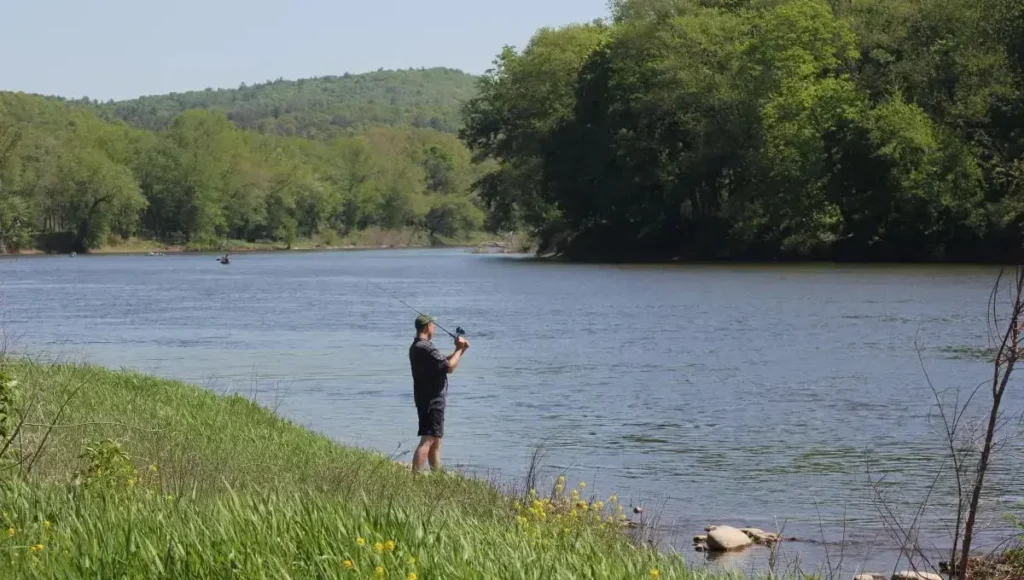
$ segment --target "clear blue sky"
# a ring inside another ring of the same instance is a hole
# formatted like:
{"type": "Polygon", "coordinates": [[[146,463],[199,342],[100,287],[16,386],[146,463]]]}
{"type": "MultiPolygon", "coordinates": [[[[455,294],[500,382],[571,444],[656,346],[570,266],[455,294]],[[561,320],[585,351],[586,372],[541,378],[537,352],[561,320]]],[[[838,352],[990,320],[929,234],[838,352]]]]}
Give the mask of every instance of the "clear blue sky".
{"type": "Polygon", "coordinates": [[[537,28],[592,20],[607,15],[607,0],[393,0],[389,1],[319,0],[135,0],[0,0],[0,89],[76,97],[87,96],[104,100],[195,89],[232,87],[284,77],[288,79],[396,68],[446,66],[476,73],[484,72],[505,43],[522,47],[537,28]]]}

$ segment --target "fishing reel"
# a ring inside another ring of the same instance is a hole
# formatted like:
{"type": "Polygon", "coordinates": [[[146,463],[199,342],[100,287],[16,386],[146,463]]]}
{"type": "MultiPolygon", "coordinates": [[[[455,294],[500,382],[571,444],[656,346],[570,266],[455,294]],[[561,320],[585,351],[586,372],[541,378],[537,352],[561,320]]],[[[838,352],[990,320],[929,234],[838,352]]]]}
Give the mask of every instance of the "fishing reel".
{"type": "Polygon", "coordinates": [[[463,327],[459,326],[457,326],[455,332],[456,337],[460,337],[466,335],[466,332],[463,327]]]}

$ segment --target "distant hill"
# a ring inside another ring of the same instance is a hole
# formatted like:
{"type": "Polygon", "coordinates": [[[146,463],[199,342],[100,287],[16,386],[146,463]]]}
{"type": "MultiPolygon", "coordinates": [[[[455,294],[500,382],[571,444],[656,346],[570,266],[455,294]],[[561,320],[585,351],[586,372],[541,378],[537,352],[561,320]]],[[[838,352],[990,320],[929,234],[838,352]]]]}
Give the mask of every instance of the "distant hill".
{"type": "Polygon", "coordinates": [[[320,139],[342,132],[380,126],[431,128],[448,133],[455,132],[461,124],[459,105],[475,94],[475,76],[454,69],[430,68],[329,76],[291,81],[281,80],[231,89],[211,89],[144,97],[123,101],[89,104],[98,108],[101,117],[122,120],[134,126],[151,130],[163,129],[178,114],[188,109],[222,110],[238,127],[270,133],[320,139]]]}

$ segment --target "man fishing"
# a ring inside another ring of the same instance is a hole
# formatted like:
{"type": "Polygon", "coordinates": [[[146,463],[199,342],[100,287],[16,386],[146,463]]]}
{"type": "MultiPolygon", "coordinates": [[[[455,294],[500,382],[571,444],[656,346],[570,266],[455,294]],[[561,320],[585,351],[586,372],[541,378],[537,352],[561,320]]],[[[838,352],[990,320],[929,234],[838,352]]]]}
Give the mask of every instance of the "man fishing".
{"type": "Polygon", "coordinates": [[[420,442],[413,456],[413,472],[422,472],[425,463],[428,459],[432,470],[439,470],[441,466],[441,439],[443,435],[448,381],[447,376],[455,371],[462,356],[469,347],[469,343],[461,334],[455,338],[455,351],[446,357],[431,342],[436,328],[433,318],[426,314],[422,314],[415,319],[416,337],[409,350],[409,354],[414,386],[414,398],[418,416],[420,442]]]}

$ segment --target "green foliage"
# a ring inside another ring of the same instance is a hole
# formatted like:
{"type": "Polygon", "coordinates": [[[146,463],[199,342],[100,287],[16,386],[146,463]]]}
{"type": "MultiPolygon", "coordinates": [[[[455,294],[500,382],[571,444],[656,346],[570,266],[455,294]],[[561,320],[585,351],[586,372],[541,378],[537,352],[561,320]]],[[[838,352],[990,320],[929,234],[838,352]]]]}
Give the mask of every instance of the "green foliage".
{"type": "Polygon", "coordinates": [[[0,367],[0,447],[4,447],[13,436],[14,431],[17,427],[17,411],[16,406],[18,402],[17,390],[18,382],[4,368],[0,367]]]}
{"type": "Polygon", "coordinates": [[[0,254],[20,250],[29,246],[31,242],[31,231],[30,226],[32,218],[28,201],[18,195],[4,191],[3,183],[0,183],[0,254]]]}
{"type": "Polygon", "coordinates": [[[0,120],[0,253],[19,250],[29,244],[31,231],[30,226],[31,218],[28,200],[17,194],[4,180],[7,175],[5,170],[12,162],[13,154],[21,139],[21,132],[15,124],[6,120],[0,120]]]}
{"type": "MultiPolygon", "coordinates": [[[[88,109],[24,94],[0,93],[0,252],[23,250],[37,237],[56,250],[84,252],[117,240],[141,237],[192,248],[220,248],[228,238],[251,244],[271,242],[291,248],[297,241],[325,235],[346,236],[368,228],[399,229],[421,225],[435,197],[472,197],[471,186],[483,170],[473,165],[467,150],[455,136],[430,129],[375,127],[354,135],[339,135],[324,142],[242,130],[221,111],[190,110],[176,115],[163,130],[151,132],[101,120],[88,109]]],[[[478,227],[479,219],[458,221],[458,228],[478,227]]]]}
{"type": "Polygon", "coordinates": [[[479,84],[479,94],[465,105],[462,137],[477,158],[497,161],[478,183],[492,227],[524,226],[539,238],[539,248],[582,258],[818,257],[839,259],[1012,260],[1024,240],[1024,73],[1020,3],[1003,0],[875,0],[834,4],[821,0],[615,0],[611,22],[540,30],[521,52],[506,48],[479,84]]]}
{"type": "Polygon", "coordinates": [[[573,114],[576,76],[592,51],[605,40],[606,26],[599,24],[576,25],[556,30],[542,28],[521,55],[507,47],[496,59],[494,69],[479,80],[479,95],[465,104],[463,111],[465,126],[459,135],[474,152],[477,160],[492,159],[499,162],[478,185],[481,195],[494,213],[491,223],[497,229],[516,229],[521,223],[538,228],[552,209],[552,203],[542,197],[540,162],[548,138],[556,128],[573,114]]]}
{"type": "Polygon", "coordinates": [[[432,206],[425,216],[425,226],[431,236],[438,235],[453,238],[460,237],[481,227],[483,219],[483,214],[470,200],[464,197],[440,197],[435,199],[432,206]]]}
{"type": "Polygon", "coordinates": [[[129,457],[118,442],[108,439],[84,446],[82,453],[79,455],[79,459],[86,461],[86,466],[74,477],[74,483],[87,489],[99,486],[111,489],[130,488],[136,485],[138,474],[129,457]]]}
{"type": "MultiPolygon", "coordinates": [[[[49,366],[17,361],[12,367],[29,397],[39,403],[30,409],[30,424],[46,425],[74,385],[85,385],[51,434],[30,475],[19,478],[9,471],[0,472],[0,568],[10,577],[243,578],[373,578],[379,565],[388,578],[562,578],[651,578],[656,569],[661,579],[713,579],[712,572],[687,570],[682,558],[636,547],[606,521],[592,521],[599,504],[579,490],[571,500],[588,502],[587,517],[572,518],[568,505],[536,518],[487,482],[449,474],[416,476],[384,455],[340,445],[285,420],[239,396],[222,397],[203,389],[136,374],[76,366],[49,366]],[[65,485],[72,473],[84,472],[92,483],[80,488],[65,485]],[[82,440],[91,442],[85,455],[80,453],[82,440]]],[[[28,453],[47,429],[31,426],[24,436],[28,453]]]]}
{"type": "Polygon", "coordinates": [[[348,131],[361,131],[377,126],[412,127],[454,133],[460,125],[458,106],[474,94],[474,76],[456,70],[440,68],[376,72],[356,75],[330,76],[292,81],[281,80],[231,89],[206,90],[147,97],[98,105],[75,102],[97,110],[104,118],[122,120],[133,126],[154,131],[167,128],[180,113],[192,110],[219,111],[240,128],[281,135],[320,139],[328,139],[348,131]]]}

